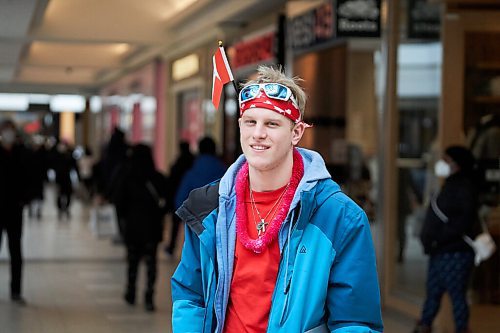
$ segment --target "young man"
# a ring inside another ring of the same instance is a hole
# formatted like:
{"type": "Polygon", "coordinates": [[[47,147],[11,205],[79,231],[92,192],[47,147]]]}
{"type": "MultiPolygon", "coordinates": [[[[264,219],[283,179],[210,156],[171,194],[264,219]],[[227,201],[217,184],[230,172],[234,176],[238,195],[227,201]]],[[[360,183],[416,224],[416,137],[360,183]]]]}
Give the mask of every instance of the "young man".
{"type": "Polygon", "coordinates": [[[257,79],[246,84],[240,92],[240,138],[243,154],[228,170],[220,181],[193,191],[176,213],[186,222],[185,242],[181,261],[172,278],[173,312],[173,332],[215,332],[222,333],[249,332],[379,332],[383,330],[380,307],[380,298],[373,245],[366,215],[332,180],[320,155],[310,150],[295,148],[308,125],[303,122],[306,96],[295,80],[272,68],[259,67],[257,79]]]}

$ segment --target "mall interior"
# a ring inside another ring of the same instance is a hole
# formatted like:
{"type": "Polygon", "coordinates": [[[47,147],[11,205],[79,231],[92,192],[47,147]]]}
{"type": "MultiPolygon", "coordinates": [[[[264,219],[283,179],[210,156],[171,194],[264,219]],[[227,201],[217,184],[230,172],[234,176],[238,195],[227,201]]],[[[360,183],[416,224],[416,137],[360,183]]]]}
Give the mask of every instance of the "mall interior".
{"type": "MultiPolygon", "coordinates": [[[[116,127],[122,130],[129,145],[144,143],[151,146],[156,167],[167,176],[179,152],[179,143],[185,140],[196,154],[198,139],[208,135],[216,141],[218,154],[228,166],[240,155],[237,86],[251,78],[259,64],[281,66],[288,75],[300,77],[308,98],[304,121],[315,125],[307,130],[299,146],[320,151],[335,182],[367,212],[375,245],[385,328],[388,333],[412,332],[424,300],[428,257],[423,252],[419,235],[428,204],[442,182],[434,173],[434,165],[448,145],[465,145],[472,151],[482,171],[480,200],[482,218],[498,247],[500,244],[500,1],[496,0],[30,0],[0,0],[0,121],[13,120],[27,146],[42,142],[49,149],[64,141],[78,164],[88,149],[96,163],[116,127]],[[212,78],[212,58],[220,40],[224,45],[236,84],[226,84],[218,110],[211,102],[212,78]]],[[[94,222],[97,203],[76,176],[72,177],[73,197],[66,219],[58,213],[53,170],[48,170],[39,214],[33,214],[28,205],[23,212],[23,294],[27,306],[12,303],[9,297],[10,265],[6,234],[0,248],[0,333],[171,332],[170,278],[181,256],[182,230],[174,255],[167,255],[159,246],[155,301],[156,312],[146,312],[140,301],[134,308],[123,302],[126,262],[124,246],[115,241],[116,227],[100,229],[94,222]]],[[[500,333],[500,257],[499,250],[473,270],[467,295],[471,310],[470,327],[472,332],[500,333]]],[[[445,296],[433,330],[439,333],[455,333],[451,302],[445,296]]],[[[169,241],[172,215],[165,215],[163,245],[169,241]]]]}

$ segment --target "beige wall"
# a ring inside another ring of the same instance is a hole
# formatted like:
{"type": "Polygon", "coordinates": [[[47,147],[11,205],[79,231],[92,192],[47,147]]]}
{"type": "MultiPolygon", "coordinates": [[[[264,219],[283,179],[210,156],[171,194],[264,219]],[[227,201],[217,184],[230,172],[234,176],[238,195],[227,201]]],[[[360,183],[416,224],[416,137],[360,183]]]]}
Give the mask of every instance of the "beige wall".
{"type": "Polygon", "coordinates": [[[375,83],[375,69],[372,51],[349,51],[347,59],[347,77],[346,118],[346,138],[348,142],[356,144],[360,146],[364,154],[372,156],[376,153],[377,145],[377,131],[378,125],[376,108],[375,83]]]}
{"type": "Polygon", "coordinates": [[[346,60],[347,48],[344,44],[321,51],[309,53],[300,56],[295,59],[293,67],[295,75],[303,79],[303,86],[308,96],[308,100],[305,113],[305,120],[311,122],[314,126],[306,131],[300,145],[307,148],[311,148],[321,153],[327,163],[331,161],[331,152],[332,142],[336,139],[345,139],[345,129],[333,123],[346,117],[346,60]]]}

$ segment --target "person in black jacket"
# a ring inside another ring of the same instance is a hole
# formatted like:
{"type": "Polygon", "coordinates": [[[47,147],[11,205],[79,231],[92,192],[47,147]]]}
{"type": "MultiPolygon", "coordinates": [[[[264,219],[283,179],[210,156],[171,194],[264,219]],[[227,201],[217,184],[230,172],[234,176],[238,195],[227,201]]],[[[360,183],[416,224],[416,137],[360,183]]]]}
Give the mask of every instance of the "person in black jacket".
{"type": "Polygon", "coordinates": [[[154,291],[157,269],[157,248],[162,239],[163,227],[163,217],[165,213],[167,191],[166,178],[155,169],[150,147],[143,144],[138,144],[133,147],[130,158],[124,167],[121,180],[116,183],[118,187],[115,192],[114,201],[117,209],[122,210],[124,225],[124,240],[127,250],[128,272],[128,280],[124,298],[127,303],[131,305],[135,304],[137,274],[139,262],[144,258],[147,268],[147,281],[144,299],[146,311],[154,311],[154,291]]]}
{"type": "Polygon", "coordinates": [[[57,197],[58,219],[62,219],[65,215],[68,220],[71,218],[70,208],[73,191],[73,182],[71,178],[72,172],[75,172],[78,177],[78,170],[76,162],[72,154],[72,150],[67,142],[62,141],[58,143],[56,153],[54,156],[53,167],[56,175],[55,180],[57,187],[57,197]]]}
{"type": "Polygon", "coordinates": [[[2,215],[0,219],[0,249],[3,231],[6,231],[8,238],[8,245],[10,257],[11,280],[10,285],[10,292],[11,300],[19,304],[24,305],[25,301],[22,295],[22,290],[21,286],[22,278],[22,268],[23,262],[21,248],[22,228],[23,216],[22,218],[23,206],[29,201],[29,194],[27,181],[28,177],[27,162],[27,152],[23,145],[19,144],[17,130],[15,124],[11,121],[7,120],[0,127],[0,136],[1,140],[0,149],[0,210],[2,215]]]}
{"type": "Polygon", "coordinates": [[[452,301],[456,332],[462,333],[469,332],[468,328],[469,310],[466,298],[468,280],[473,267],[474,253],[471,247],[464,240],[462,236],[466,235],[472,238],[477,234],[477,192],[474,171],[475,161],[471,152],[463,146],[450,146],[445,151],[443,159],[436,163],[436,175],[446,178],[439,194],[431,199],[420,237],[424,248],[424,252],[430,256],[426,285],[426,299],[422,311],[421,318],[413,332],[418,333],[424,333],[431,332],[432,323],[438,312],[443,294],[447,291],[452,301]]]}
{"type": "MultiPolygon", "coordinates": [[[[180,153],[177,159],[170,169],[169,180],[169,196],[167,204],[169,211],[173,213],[175,204],[174,200],[183,176],[192,166],[195,158],[190,150],[189,143],[185,141],[181,141],[179,145],[180,153]]],[[[181,219],[176,214],[172,214],[172,225],[169,243],[165,248],[166,255],[172,255],[174,254],[177,241],[177,237],[181,219]]]]}

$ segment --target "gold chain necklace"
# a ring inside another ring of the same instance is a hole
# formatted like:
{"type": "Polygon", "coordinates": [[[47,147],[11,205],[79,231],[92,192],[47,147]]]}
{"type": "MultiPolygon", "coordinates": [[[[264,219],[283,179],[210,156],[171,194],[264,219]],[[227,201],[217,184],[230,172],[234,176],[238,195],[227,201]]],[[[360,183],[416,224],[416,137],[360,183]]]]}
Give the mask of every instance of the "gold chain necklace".
{"type": "MultiPolygon", "coordinates": [[[[270,214],[274,211],[277,206],[281,201],[284,195],[290,184],[289,182],[272,207],[268,212],[264,219],[261,215],[256,205],[255,198],[254,200],[253,192],[251,188],[249,189],[250,193],[250,197],[252,206],[252,210],[253,220],[256,228],[258,232],[258,234],[259,238],[262,234],[266,232],[266,228],[269,224],[269,222],[266,222],[270,214]],[[255,220],[254,210],[256,211],[260,220],[258,223],[255,222],[256,218],[255,220]]],[[[274,216],[276,212],[277,211],[272,215],[274,216]]]]}

